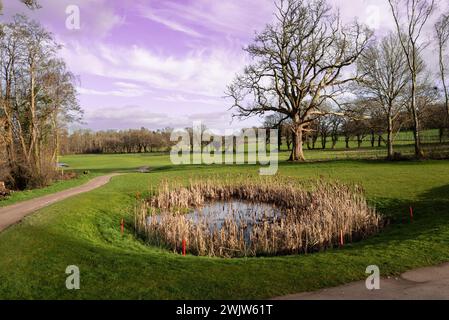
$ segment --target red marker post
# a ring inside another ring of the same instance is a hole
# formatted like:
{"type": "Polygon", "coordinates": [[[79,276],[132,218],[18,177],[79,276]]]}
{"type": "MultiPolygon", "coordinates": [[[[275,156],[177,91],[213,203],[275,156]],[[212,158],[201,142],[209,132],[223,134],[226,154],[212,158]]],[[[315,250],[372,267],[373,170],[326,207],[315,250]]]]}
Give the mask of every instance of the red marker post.
{"type": "Polygon", "coordinates": [[[343,247],[344,245],[344,241],[343,230],[341,230],[340,235],[340,246],[343,247]]]}
{"type": "Polygon", "coordinates": [[[410,206],[410,218],[412,223],[413,223],[414,217],[413,208],[414,207],[410,206]]]}
{"type": "Polygon", "coordinates": [[[124,233],[124,220],[122,217],[121,222],[121,235],[125,234],[124,233]]]}
{"type": "Polygon", "coordinates": [[[185,256],[186,256],[186,241],[184,238],[182,241],[182,255],[185,256]]]}

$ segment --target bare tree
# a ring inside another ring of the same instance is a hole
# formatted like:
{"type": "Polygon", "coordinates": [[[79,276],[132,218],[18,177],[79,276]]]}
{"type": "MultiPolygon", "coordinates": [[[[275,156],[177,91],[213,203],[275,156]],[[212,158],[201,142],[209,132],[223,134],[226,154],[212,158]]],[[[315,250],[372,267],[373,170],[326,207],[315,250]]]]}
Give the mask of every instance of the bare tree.
{"type": "Polygon", "coordinates": [[[449,125],[449,90],[447,81],[446,76],[447,74],[446,65],[448,62],[447,57],[447,53],[449,41],[449,13],[443,14],[435,25],[435,30],[439,56],[439,65],[441,80],[443,88],[443,92],[445,99],[445,105],[447,113],[446,117],[447,125],[449,125]]]}
{"type": "Polygon", "coordinates": [[[29,20],[23,16],[17,16],[15,19],[15,26],[19,31],[23,40],[23,72],[25,76],[24,80],[28,85],[29,101],[27,102],[29,113],[29,121],[27,131],[29,134],[29,141],[27,141],[27,149],[25,156],[29,165],[33,164],[33,168],[39,176],[42,170],[41,153],[41,146],[39,142],[40,129],[39,122],[39,108],[37,98],[44,86],[39,86],[38,81],[38,77],[46,71],[46,64],[49,58],[55,54],[59,46],[54,41],[51,34],[48,32],[37,23],[29,20]]]}
{"type": "Polygon", "coordinates": [[[420,42],[423,29],[435,9],[435,0],[388,0],[391,8],[401,45],[406,56],[407,64],[411,77],[411,90],[410,109],[412,114],[414,125],[415,156],[422,157],[422,153],[420,141],[420,133],[419,120],[417,106],[417,84],[420,65],[419,64],[420,54],[425,46],[425,43],[420,42]],[[401,6],[405,6],[406,12],[404,22],[402,16],[401,6]]]}
{"type": "Polygon", "coordinates": [[[256,35],[254,43],[245,49],[255,62],[246,67],[244,73],[237,76],[233,83],[227,89],[226,95],[233,99],[233,108],[237,109],[236,116],[244,118],[274,112],[282,114],[284,118],[292,121],[291,131],[294,137],[294,147],[290,158],[291,162],[305,160],[303,149],[303,136],[311,123],[329,112],[322,108],[328,103],[338,104],[339,97],[343,91],[342,87],[357,78],[348,74],[347,68],[352,66],[367,46],[372,35],[371,31],[357,23],[342,26],[338,13],[334,13],[325,0],[282,0],[276,3],[277,9],[275,23],[266,26],[264,31],[256,35]]]}
{"type": "Polygon", "coordinates": [[[8,159],[8,166],[10,174],[10,185],[17,188],[40,186],[48,184],[56,173],[55,161],[59,150],[59,132],[62,128],[64,123],[71,121],[80,110],[77,103],[73,77],[66,69],[64,62],[56,58],[56,53],[59,47],[50,34],[37,23],[29,20],[24,16],[14,16],[13,22],[3,25],[0,40],[0,107],[1,137],[5,146],[8,159]]]}
{"type": "Polygon", "coordinates": [[[319,120],[318,132],[320,136],[321,142],[321,147],[323,150],[326,149],[328,138],[331,134],[332,127],[331,116],[329,115],[330,116],[321,117],[319,120]]]}
{"type": "Polygon", "coordinates": [[[40,123],[49,123],[50,125],[42,127],[50,132],[53,139],[53,152],[50,160],[54,163],[58,162],[58,156],[60,153],[60,136],[65,124],[80,120],[82,113],[77,99],[75,87],[75,77],[67,68],[65,62],[59,59],[51,59],[45,65],[45,71],[42,75],[41,80],[43,89],[40,98],[44,98],[46,103],[41,107],[40,123]]]}
{"type": "Polygon", "coordinates": [[[394,122],[400,113],[405,108],[404,102],[409,100],[404,97],[408,92],[408,85],[411,79],[407,64],[407,59],[401,46],[401,42],[398,36],[394,34],[388,34],[381,42],[374,45],[364,52],[358,63],[359,72],[363,75],[358,83],[360,84],[359,91],[363,99],[367,99],[374,108],[380,108],[386,120],[388,156],[389,160],[393,158],[393,132],[394,122]]]}
{"type": "Polygon", "coordinates": [[[332,145],[332,149],[335,149],[336,145],[337,144],[340,137],[339,136],[341,128],[343,121],[342,117],[341,117],[337,115],[331,115],[329,120],[331,124],[331,133],[332,145]]]}
{"type": "MultiPolygon", "coordinates": [[[[269,129],[273,129],[278,130],[278,150],[281,150],[282,144],[282,138],[285,132],[284,127],[286,126],[285,121],[286,123],[284,116],[281,114],[276,113],[265,117],[264,124],[264,128],[269,129]]],[[[270,138],[268,134],[267,137],[267,143],[269,143],[270,138]]]]}

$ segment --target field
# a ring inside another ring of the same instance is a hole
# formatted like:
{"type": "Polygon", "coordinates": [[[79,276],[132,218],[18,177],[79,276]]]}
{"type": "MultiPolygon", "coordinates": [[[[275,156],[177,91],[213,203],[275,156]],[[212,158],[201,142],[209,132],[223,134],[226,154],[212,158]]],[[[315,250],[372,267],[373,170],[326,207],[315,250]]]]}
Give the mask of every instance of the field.
{"type": "MultiPolygon", "coordinates": [[[[365,188],[368,201],[392,222],[382,233],[361,242],[315,254],[265,258],[226,259],[178,255],[156,247],[148,246],[134,236],[132,215],[136,192],[146,193],[164,179],[188,182],[190,177],[220,177],[244,174],[257,176],[258,166],[171,166],[168,155],[137,154],[133,155],[109,155],[67,156],[61,160],[76,170],[91,170],[91,176],[111,172],[124,172],[121,176],[114,177],[110,184],[92,192],[74,197],[41,210],[0,234],[0,298],[7,299],[86,299],[249,299],[266,298],[337,285],[366,278],[365,270],[368,265],[379,265],[382,276],[396,275],[409,269],[449,261],[449,161],[414,161],[389,163],[379,160],[360,160],[322,161],[300,164],[280,163],[279,175],[300,181],[321,176],[345,182],[361,184],[365,188]],[[68,265],[78,265],[81,273],[81,290],[70,291],[65,288],[65,270],[68,265]],[[150,166],[151,173],[135,173],[135,169],[142,166],[150,166]],[[120,218],[126,219],[125,236],[120,235],[120,218]],[[414,207],[415,221],[410,223],[409,206],[414,207]]],[[[331,151],[311,151],[306,154],[312,159],[324,159],[323,154],[331,151]]]]}

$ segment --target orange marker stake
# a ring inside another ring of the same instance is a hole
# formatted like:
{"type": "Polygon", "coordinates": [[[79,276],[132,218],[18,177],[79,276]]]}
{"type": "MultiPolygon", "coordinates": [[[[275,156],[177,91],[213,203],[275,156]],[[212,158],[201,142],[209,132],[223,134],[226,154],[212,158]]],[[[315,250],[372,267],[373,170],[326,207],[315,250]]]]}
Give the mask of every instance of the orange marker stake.
{"type": "Polygon", "coordinates": [[[121,233],[123,236],[124,232],[124,220],[122,217],[121,222],[121,233]]]}
{"type": "Polygon", "coordinates": [[[414,216],[413,212],[413,208],[414,207],[410,206],[410,217],[412,224],[413,222],[414,216]]]}
{"type": "Polygon", "coordinates": [[[182,241],[182,255],[185,256],[186,256],[186,241],[184,238],[182,241]]]}

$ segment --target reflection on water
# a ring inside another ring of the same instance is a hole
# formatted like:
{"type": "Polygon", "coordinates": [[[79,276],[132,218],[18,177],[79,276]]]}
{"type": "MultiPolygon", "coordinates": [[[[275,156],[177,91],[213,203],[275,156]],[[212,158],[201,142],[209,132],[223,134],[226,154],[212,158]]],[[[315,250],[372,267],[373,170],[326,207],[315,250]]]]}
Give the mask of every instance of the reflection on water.
{"type": "Polygon", "coordinates": [[[187,214],[185,217],[195,223],[202,222],[200,223],[206,222],[211,232],[215,230],[220,230],[226,221],[231,221],[235,223],[238,229],[243,231],[244,237],[246,241],[249,241],[252,228],[255,224],[266,222],[272,222],[281,216],[281,210],[273,205],[262,203],[254,203],[247,201],[233,200],[228,202],[222,201],[217,201],[209,203],[202,207],[194,209],[191,213],[187,214]]]}
{"type": "Polygon", "coordinates": [[[262,222],[268,220],[272,221],[275,218],[280,216],[280,209],[270,204],[258,203],[254,203],[246,201],[237,200],[233,200],[228,202],[221,201],[209,203],[202,207],[194,209],[191,213],[187,214],[186,217],[191,219],[194,223],[204,218],[211,224],[219,226],[227,219],[232,218],[237,223],[249,223],[262,222]]]}
{"type": "MultiPolygon", "coordinates": [[[[211,233],[215,231],[220,231],[223,225],[230,222],[235,224],[238,231],[242,231],[245,241],[250,242],[250,236],[253,226],[257,224],[259,225],[265,222],[272,223],[280,218],[282,213],[280,209],[272,204],[260,203],[254,203],[249,201],[237,200],[232,200],[228,201],[215,201],[207,203],[204,206],[193,209],[183,217],[195,224],[200,224],[209,229],[211,233]]],[[[155,217],[159,223],[161,222],[161,215],[155,217]]],[[[150,221],[151,217],[148,217],[148,221],[150,221]]]]}

